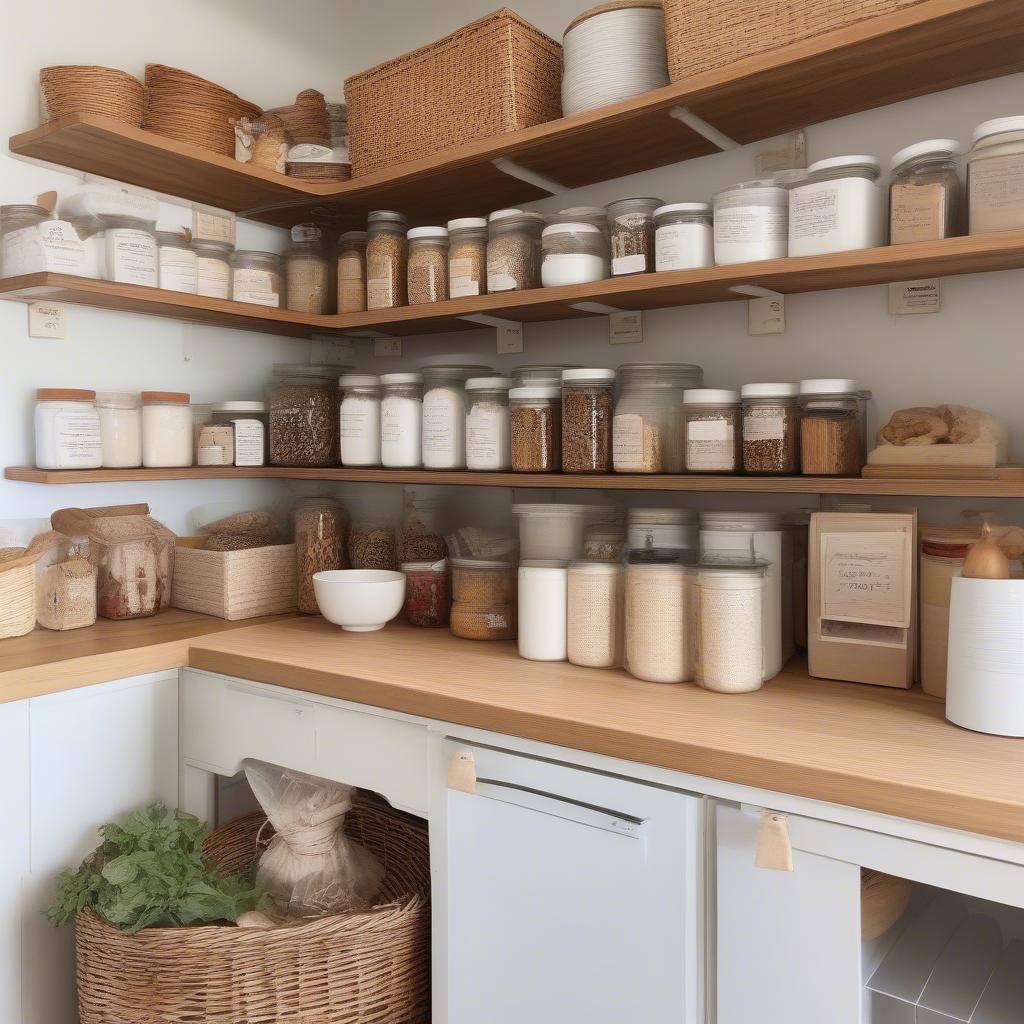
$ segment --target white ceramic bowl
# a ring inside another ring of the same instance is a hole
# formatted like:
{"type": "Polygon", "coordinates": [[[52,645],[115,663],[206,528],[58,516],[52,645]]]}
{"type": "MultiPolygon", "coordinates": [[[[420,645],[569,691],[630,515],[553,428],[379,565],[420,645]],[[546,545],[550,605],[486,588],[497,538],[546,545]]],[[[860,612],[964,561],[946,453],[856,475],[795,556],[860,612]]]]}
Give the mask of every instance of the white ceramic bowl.
{"type": "Polygon", "coordinates": [[[405,597],[405,576],[399,572],[383,570],[331,570],[314,573],[313,578],[314,591],[320,611],[327,620],[349,631],[376,631],[400,613],[405,597]]]}

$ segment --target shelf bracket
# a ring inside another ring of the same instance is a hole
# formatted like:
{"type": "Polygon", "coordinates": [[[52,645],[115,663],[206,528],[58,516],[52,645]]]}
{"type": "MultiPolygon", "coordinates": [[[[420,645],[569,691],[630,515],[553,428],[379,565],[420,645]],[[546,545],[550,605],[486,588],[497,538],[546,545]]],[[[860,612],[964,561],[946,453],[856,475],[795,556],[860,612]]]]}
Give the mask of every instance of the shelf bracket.
{"type": "Polygon", "coordinates": [[[584,312],[602,315],[609,315],[624,312],[621,308],[597,302],[570,303],[571,308],[584,312]]]}
{"type": "Polygon", "coordinates": [[[668,109],[669,116],[681,122],[722,150],[730,150],[739,148],[740,144],[730,138],[692,112],[687,107],[679,105],[668,109]]]}
{"type": "Polygon", "coordinates": [[[756,285],[743,284],[730,286],[728,290],[742,296],[753,298],[784,298],[784,294],[756,285]]]}
{"type": "Polygon", "coordinates": [[[559,194],[568,191],[567,187],[556,181],[540,173],[533,171],[505,158],[497,158],[492,161],[493,166],[502,173],[532,185],[553,195],[559,194]]]}
{"type": "Polygon", "coordinates": [[[483,314],[469,314],[459,316],[458,319],[479,324],[484,326],[495,327],[519,326],[521,322],[483,314]]]}

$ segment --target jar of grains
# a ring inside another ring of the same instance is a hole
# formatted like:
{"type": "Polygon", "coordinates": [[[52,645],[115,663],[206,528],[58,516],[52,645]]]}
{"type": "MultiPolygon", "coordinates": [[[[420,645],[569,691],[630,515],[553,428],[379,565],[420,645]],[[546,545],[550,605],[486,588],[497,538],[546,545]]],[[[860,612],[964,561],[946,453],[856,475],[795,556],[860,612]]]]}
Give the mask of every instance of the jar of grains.
{"type": "Polygon", "coordinates": [[[485,294],[487,289],[486,275],[487,231],[487,219],[473,217],[456,219],[448,222],[449,242],[449,297],[454,298],[485,294]]]}
{"type": "Polygon", "coordinates": [[[513,209],[494,211],[488,218],[487,270],[487,289],[490,293],[541,288],[542,233],[545,226],[545,219],[542,214],[513,209]]]}
{"type": "Polygon", "coordinates": [[[762,642],[763,567],[753,565],[721,566],[700,566],[699,573],[699,652],[697,679],[705,689],[726,693],[749,692],[760,688],[764,680],[762,642]]]}
{"type": "Polygon", "coordinates": [[[350,565],[354,569],[371,569],[397,571],[399,564],[396,530],[393,525],[378,518],[372,519],[361,518],[353,520],[349,531],[348,552],[350,565]]]}
{"type": "Polygon", "coordinates": [[[577,364],[531,364],[513,367],[510,373],[514,387],[540,385],[553,385],[561,388],[562,374],[566,369],[579,369],[577,364]]]}
{"type": "Polygon", "coordinates": [[[612,277],[655,271],[655,243],[654,212],[665,204],[663,200],[654,198],[629,198],[610,203],[607,208],[610,239],[612,277]]]}
{"type": "Polygon", "coordinates": [[[452,600],[450,628],[453,635],[461,638],[479,640],[507,640],[516,638],[516,567],[510,562],[456,558],[451,560],[452,572],[452,600]]]}
{"type": "Polygon", "coordinates": [[[423,375],[417,372],[383,374],[380,379],[383,389],[380,411],[380,430],[381,464],[388,468],[415,468],[422,464],[422,443],[423,375]]]}
{"type": "Polygon", "coordinates": [[[196,295],[198,286],[196,253],[183,233],[174,231],[165,231],[157,230],[156,235],[158,250],[158,279],[160,289],[196,295]]]}
{"type": "Polygon", "coordinates": [[[560,469],[561,453],[561,386],[544,384],[515,387],[508,392],[510,413],[511,467],[514,472],[556,472],[560,469]]]}
{"type": "Polygon", "coordinates": [[[635,677],[653,682],[676,683],[693,680],[695,671],[696,625],[696,590],[695,569],[676,563],[659,564],[632,564],[626,567],[625,577],[624,638],[624,660],[627,671],[635,677]]]}
{"type": "Polygon", "coordinates": [[[548,661],[561,661],[567,658],[567,563],[559,561],[537,560],[522,560],[518,570],[518,652],[520,657],[531,660],[548,661]]]}
{"type": "Polygon", "coordinates": [[[983,122],[974,129],[972,146],[968,158],[968,208],[969,230],[970,234],[1024,228],[1024,116],[1008,116],[983,122]]]}
{"type": "Polygon", "coordinates": [[[294,510],[294,523],[297,581],[297,607],[302,612],[315,615],[319,610],[314,591],[313,575],[318,572],[347,568],[346,545],[347,516],[342,506],[330,496],[314,496],[302,500],[294,510]]]}
{"type": "Polygon", "coordinates": [[[338,241],[337,278],[338,312],[342,314],[365,311],[367,307],[366,263],[367,231],[350,231],[342,234],[338,241]]]}
{"type": "Polygon", "coordinates": [[[166,467],[190,467],[193,461],[194,424],[189,393],[145,391],[140,396],[142,407],[142,465],[147,468],[166,467]]]}
{"type": "Polygon", "coordinates": [[[337,373],[342,367],[326,365],[278,364],[273,367],[273,382],[269,390],[270,464],[279,466],[316,467],[333,465],[336,453],[338,417],[337,392],[337,373]]]}
{"type": "Polygon", "coordinates": [[[43,388],[37,390],[34,417],[35,445],[35,464],[38,469],[96,469],[103,464],[101,424],[96,405],[96,391],[80,389],[43,388]]]}
{"type": "Polygon", "coordinates": [[[407,236],[407,219],[399,212],[382,210],[368,214],[366,255],[367,295],[366,309],[370,310],[400,307],[407,304],[408,247],[407,236]]]}
{"type": "Polygon", "coordinates": [[[806,475],[851,476],[859,475],[865,461],[865,440],[862,405],[856,381],[844,379],[813,379],[800,381],[799,392],[802,411],[800,427],[801,472],[806,475]]]}
{"type": "Polygon", "coordinates": [[[277,307],[282,306],[282,285],[280,256],[269,252],[236,250],[231,257],[231,296],[234,301],[277,307]]]}
{"type": "Polygon", "coordinates": [[[735,184],[715,194],[713,198],[714,214],[714,251],[716,264],[725,265],[786,257],[788,248],[789,191],[771,179],[763,179],[735,184]]]}
{"type": "Polygon", "coordinates": [[[315,224],[300,224],[292,227],[290,234],[291,242],[284,255],[286,304],[288,309],[315,314],[326,314],[334,311],[334,283],[330,256],[325,247],[321,228],[315,224]]]}
{"type": "Polygon", "coordinates": [[[608,523],[596,522],[588,525],[585,530],[583,542],[582,556],[583,560],[607,563],[618,563],[622,561],[626,540],[623,526],[608,523]]]}
{"type": "Polygon", "coordinates": [[[615,370],[600,368],[581,368],[564,371],[562,377],[562,470],[567,473],[608,473],[612,467],[612,436],[613,398],[616,375],[615,370]]]}
{"type": "Polygon", "coordinates": [[[567,585],[567,658],[572,664],[600,668],[616,667],[622,664],[624,633],[624,571],[621,565],[606,561],[574,561],[569,565],[567,585]]]}
{"type": "Polygon", "coordinates": [[[584,284],[608,278],[608,247],[604,233],[592,224],[567,222],[552,224],[542,231],[542,263],[541,274],[543,287],[555,287],[563,285],[584,284]]]}
{"type": "Polygon", "coordinates": [[[509,401],[510,379],[503,377],[476,377],[466,380],[466,386],[468,410],[466,416],[466,468],[471,470],[508,471],[511,467],[511,434],[509,401]]]}
{"type": "Polygon", "coordinates": [[[406,593],[403,611],[407,621],[414,626],[427,627],[439,627],[448,625],[451,601],[449,566],[446,559],[434,562],[419,561],[402,563],[401,570],[406,578],[406,593]]]}
{"type": "Polygon", "coordinates": [[[744,471],[753,474],[796,474],[800,472],[799,448],[800,408],[798,398],[799,386],[794,383],[751,383],[741,387],[742,413],[742,450],[744,471]]]}
{"type": "Polygon", "coordinates": [[[896,244],[944,239],[961,233],[962,188],[957,159],[961,153],[960,143],[952,139],[933,139],[911,145],[895,153],[891,162],[890,197],[890,244],[896,244]]]}
{"type": "Polygon", "coordinates": [[[343,466],[376,466],[381,464],[381,441],[380,436],[382,395],[380,376],[364,374],[345,374],[338,379],[338,386],[341,392],[339,430],[340,461],[343,466]]]}
{"type": "Polygon", "coordinates": [[[491,371],[490,367],[467,365],[439,365],[423,368],[422,464],[427,469],[463,469],[466,461],[465,441],[466,411],[465,380],[491,371]]]}
{"type": "Polygon", "coordinates": [[[447,227],[431,226],[414,228],[408,231],[408,303],[414,305],[443,301],[448,298],[449,280],[449,235],[447,227]]]}
{"type": "Polygon", "coordinates": [[[613,464],[615,472],[652,473],[679,473],[685,470],[683,443],[683,394],[687,388],[699,388],[703,382],[703,371],[699,366],[688,364],[658,363],[633,363],[619,366],[620,393],[616,403],[613,424],[613,464]]]}
{"type": "Polygon", "coordinates": [[[741,410],[739,393],[730,389],[687,389],[684,393],[685,438],[685,467],[687,471],[701,473],[735,473],[740,467],[741,410]]]}
{"type": "Polygon", "coordinates": [[[197,294],[201,296],[224,299],[229,299],[231,292],[231,260],[233,248],[229,243],[196,239],[191,243],[196,256],[197,278],[197,294]]]}
{"type": "Polygon", "coordinates": [[[682,508],[629,508],[628,515],[627,547],[629,561],[633,563],[678,561],[684,563],[695,563],[699,547],[698,516],[694,510],[682,508]]]}
{"type": "Polygon", "coordinates": [[[659,207],[654,214],[655,238],[655,270],[660,271],[690,269],[714,266],[713,220],[711,204],[689,202],[671,204],[659,207]]]}
{"type": "Polygon", "coordinates": [[[142,422],[141,403],[138,395],[130,393],[99,393],[96,399],[96,406],[99,418],[100,435],[104,468],[134,468],[142,465],[142,422]]]}

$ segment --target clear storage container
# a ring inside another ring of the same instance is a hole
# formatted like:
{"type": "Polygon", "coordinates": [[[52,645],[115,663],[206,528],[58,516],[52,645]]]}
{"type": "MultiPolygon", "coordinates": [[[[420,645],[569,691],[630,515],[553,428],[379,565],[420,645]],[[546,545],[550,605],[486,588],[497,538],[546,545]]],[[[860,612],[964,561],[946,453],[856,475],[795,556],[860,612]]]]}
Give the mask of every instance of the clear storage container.
{"type": "Polygon", "coordinates": [[[466,403],[465,382],[468,378],[492,372],[489,367],[469,365],[440,365],[423,368],[422,462],[426,469],[463,469],[466,463],[465,431],[466,423],[466,403]]]}
{"type": "Polygon", "coordinates": [[[237,250],[231,255],[231,298],[235,301],[272,307],[280,307],[282,302],[281,258],[272,252],[237,250]]]}
{"type": "Polygon", "coordinates": [[[99,420],[102,455],[103,468],[135,468],[142,465],[142,415],[140,397],[131,393],[99,393],[95,399],[99,420]]]}
{"type": "Polygon", "coordinates": [[[337,381],[340,367],[327,365],[279,364],[273,367],[273,380],[269,392],[270,464],[281,466],[310,467],[328,466],[334,464],[337,448],[338,417],[337,381]]]}
{"type": "Polygon", "coordinates": [[[450,627],[453,636],[475,640],[502,640],[515,639],[517,631],[516,567],[510,562],[453,558],[451,562],[452,574],[452,601],[450,627]]]}
{"type": "Polygon", "coordinates": [[[406,592],[403,610],[405,619],[413,626],[435,628],[449,625],[451,598],[450,572],[447,560],[443,559],[435,562],[406,562],[401,565],[401,570],[406,578],[406,592]]]}
{"type": "Polygon", "coordinates": [[[229,244],[224,242],[201,240],[196,239],[191,243],[196,255],[197,275],[197,295],[222,299],[229,299],[231,295],[231,258],[234,248],[229,244]]]}
{"type": "Polygon", "coordinates": [[[190,467],[193,461],[193,419],[189,393],[145,391],[140,394],[142,406],[142,434],[143,466],[150,468],[177,467],[190,467]]]}
{"type": "Polygon", "coordinates": [[[345,374],[338,379],[338,386],[341,393],[339,435],[340,459],[342,465],[357,467],[377,466],[381,464],[381,417],[382,395],[380,376],[365,374],[345,374]]]}
{"type": "Polygon", "coordinates": [[[196,294],[198,289],[198,274],[196,254],[190,242],[183,233],[172,231],[156,231],[158,251],[158,280],[160,289],[188,294],[196,294]]]}
{"type": "Polygon", "coordinates": [[[584,560],[608,563],[618,563],[622,561],[626,543],[626,538],[624,525],[599,522],[589,524],[585,530],[582,556],[584,560]]]}
{"type": "Polygon", "coordinates": [[[173,578],[175,537],[168,529],[146,515],[122,515],[94,519],[89,526],[89,561],[97,568],[97,615],[116,620],[153,616],[170,605],[173,578]]]}
{"type": "Polygon", "coordinates": [[[574,561],[569,565],[567,580],[567,658],[572,664],[605,669],[622,665],[624,634],[624,571],[621,565],[605,561],[574,561]]]}
{"type": "Polygon", "coordinates": [[[515,387],[508,392],[510,412],[511,467],[514,472],[556,472],[560,469],[561,451],[561,386],[540,384],[515,387]]]}
{"type": "Polygon", "coordinates": [[[529,364],[513,367],[510,373],[514,387],[538,385],[552,385],[561,387],[562,377],[563,372],[568,369],[580,369],[576,364],[529,364]]]}
{"type": "Polygon", "coordinates": [[[846,379],[811,379],[800,382],[799,389],[802,412],[800,426],[801,472],[806,475],[835,476],[854,476],[860,474],[866,457],[866,444],[863,402],[855,381],[846,379]]]}
{"type": "Polygon", "coordinates": [[[541,288],[542,233],[545,226],[545,219],[542,214],[513,209],[494,211],[488,219],[487,268],[487,292],[492,293],[541,288]]]}
{"type": "Polygon", "coordinates": [[[612,437],[613,399],[616,374],[614,370],[601,368],[581,368],[564,371],[562,377],[562,471],[568,473],[608,473],[612,467],[612,437]]]}
{"type": "Polygon", "coordinates": [[[342,314],[365,311],[367,307],[367,265],[366,261],[367,241],[367,231],[350,231],[342,234],[338,241],[337,278],[338,312],[342,314]]]}
{"type": "Polygon", "coordinates": [[[318,572],[347,568],[346,545],[347,515],[341,505],[330,496],[314,496],[301,500],[294,510],[294,525],[297,583],[297,605],[299,610],[308,614],[317,614],[319,610],[315,595],[313,576],[318,572]]]}
{"type": "Polygon", "coordinates": [[[80,219],[77,223],[57,219],[44,208],[33,204],[13,204],[0,206],[0,238],[2,242],[2,272],[5,278],[46,271],[94,277],[100,277],[105,258],[102,247],[102,227],[97,235],[95,228],[86,229],[80,219]],[[96,242],[86,244],[85,237],[95,235],[100,244],[99,250],[92,247],[96,242]]]}
{"type": "Polygon", "coordinates": [[[501,377],[476,377],[466,380],[467,405],[466,424],[466,466],[468,470],[505,471],[511,469],[511,425],[509,403],[510,378],[501,377]]]}
{"type": "Polygon", "coordinates": [[[698,516],[694,510],[681,508],[630,508],[628,512],[627,550],[630,563],[678,561],[684,563],[696,562],[699,545],[698,516]]]}
{"type": "Polygon", "coordinates": [[[789,191],[770,178],[734,184],[713,196],[714,220],[714,251],[716,264],[725,265],[786,257],[788,248],[789,191]]]}
{"type": "Polygon", "coordinates": [[[664,205],[663,200],[647,197],[622,199],[608,205],[607,212],[610,240],[612,277],[651,272],[655,269],[655,242],[654,211],[664,205]]]}
{"type": "Polygon", "coordinates": [[[321,228],[315,224],[300,224],[292,227],[290,234],[290,243],[284,254],[286,308],[296,311],[317,314],[325,314],[334,312],[334,286],[331,257],[324,242],[321,228]]]}
{"type": "Polygon", "coordinates": [[[684,396],[685,435],[684,440],[686,470],[695,473],[735,473],[740,465],[741,410],[739,393],[730,389],[686,389],[684,396]]]}
{"type": "Polygon", "coordinates": [[[968,156],[967,179],[969,228],[970,234],[1024,228],[1024,116],[1010,116],[986,121],[978,125],[973,132],[973,144],[968,156]]]}
{"type": "Polygon", "coordinates": [[[449,297],[449,233],[447,228],[439,226],[412,228],[408,232],[408,304],[413,305],[443,301],[449,297]]]}
{"type": "Polygon", "coordinates": [[[512,513],[518,521],[518,532],[521,558],[529,560],[557,560],[567,562],[581,557],[586,526],[603,510],[599,506],[565,503],[517,503],[512,505],[512,513]]]}
{"type": "Polygon", "coordinates": [[[961,233],[962,186],[958,166],[961,147],[954,139],[934,139],[920,142],[902,149],[893,156],[891,163],[890,196],[890,244],[897,244],[945,239],[961,233]]]}
{"type": "Polygon", "coordinates": [[[153,287],[159,287],[159,273],[157,237],[154,223],[128,217],[102,218],[104,223],[105,259],[106,279],[113,282],[153,287]]]}
{"type": "Polygon", "coordinates": [[[96,391],[81,389],[45,388],[37,390],[34,417],[35,439],[35,462],[37,468],[50,470],[99,468],[103,463],[100,421],[96,406],[96,391]]]}
{"type": "Polygon", "coordinates": [[[695,672],[696,618],[695,572],[692,567],[676,563],[663,564],[630,564],[625,571],[624,653],[625,667],[631,675],[644,680],[663,683],[677,683],[693,680],[695,672]]]}
{"type": "Polygon", "coordinates": [[[704,689],[725,693],[741,693],[760,689],[764,680],[762,627],[764,568],[759,565],[711,566],[702,565],[699,569],[699,649],[697,679],[704,689]]]}
{"type": "Polygon", "coordinates": [[[543,258],[541,272],[543,287],[549,287],[588,283],[608,278],[608,248],[604,234],[595,225],[579,222],[563,222],[553,224],[544,229],[542,235],[542,246],[543,258]]]}
{"type": "Polygon", "coordinates": [[[794,383],[751,383],[741,387],[742,413],[742,450],[744,471],[753,474],[773,475],[796,474],[800,472],[799,444],[800,422],[799,386],[794,383]]]}
{"type": "Polygon", "coordinates": [[[448,264],[449,284],[449,297],[455,298],[485,294],[487,290],[487,219],[470,217],[456,219],[448,222],[449,242],[448,264]]]}
{"type": "Polygon", "coordinates": [[[654,212],[655,242],[655,269],[659,271],[701,268],[714,266],[713,209],[709,203],[686,202],[661,206],[654,212]]]}
{"type": "Polygon", "coordinates": [[[383,388],[380,423],[381,441],[381,464],[388,468],[418,468],[422,462],[423,374],[416,372],[384,374],[380,377],[383,388]]]}
{"type": "Polygon", "coordinates": [[[567,655],[567,568],[565,563],[522,560],[518,570],[518,601],[517,624],[519,656],[526,659],[544,661],[563,661],[567,655]]]}
{"type": "Polygon", "coordinates": [[[404,215],[395,211],[372,211],[368,216],[366,253],[367,297],[366,308],[370,310],[394,308],[407,305],[408,250],[407,231],[407,221],[404,215]]]}

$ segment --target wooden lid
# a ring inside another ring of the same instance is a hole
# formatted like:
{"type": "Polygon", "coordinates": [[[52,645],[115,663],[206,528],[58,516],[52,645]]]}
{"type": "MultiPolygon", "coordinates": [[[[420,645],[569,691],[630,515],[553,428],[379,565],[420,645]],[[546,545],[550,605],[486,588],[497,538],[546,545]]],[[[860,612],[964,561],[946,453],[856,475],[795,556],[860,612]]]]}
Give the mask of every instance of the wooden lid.
{"type": "Polygon", "coordinates": [[[563,37],[580,24],[591,17],[611,11],[638,8],[662,8],[662,0],[613,0],[594,7],[578,15],[566,28],[563,37]]]}
{"type": "Polygon", "coordinates": [[[142,391],[140,398],[143,403],[157,403],[190,404],[190,394],[186,393],[157,391],[142,391]]]}
{"type": "Polygon", "coordinates": [[[96,397],[96,392],[91,390],[55,388],[43,388],[37,390],[36,395],[38,401],[94,401],[96,397]]]}

